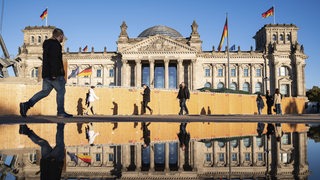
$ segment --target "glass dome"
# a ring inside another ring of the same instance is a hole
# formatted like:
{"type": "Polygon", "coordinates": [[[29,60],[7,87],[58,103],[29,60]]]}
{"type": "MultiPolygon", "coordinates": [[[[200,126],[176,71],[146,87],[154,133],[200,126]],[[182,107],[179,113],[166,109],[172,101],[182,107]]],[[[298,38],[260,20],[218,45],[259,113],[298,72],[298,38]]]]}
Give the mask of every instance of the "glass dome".
{"type": "Polygon", "coordinates": [[[145,30],[141,33],[140,33],[138,37],[147,37],[157,35],[157,34],[164,35],[171,37],[176,38],[182,37],[182,35],[177,31],[171,28],[166,26],[158,25],[159,26],[154,26],[149,28],[145,30]]]}

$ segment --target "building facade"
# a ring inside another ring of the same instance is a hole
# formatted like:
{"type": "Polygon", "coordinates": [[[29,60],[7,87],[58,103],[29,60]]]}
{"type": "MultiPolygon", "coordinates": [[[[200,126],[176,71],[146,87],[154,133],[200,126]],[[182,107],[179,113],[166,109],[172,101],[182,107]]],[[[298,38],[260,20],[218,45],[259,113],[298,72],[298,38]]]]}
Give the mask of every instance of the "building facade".
{"type": "MultiPolygon", "coordinates": [[[[93,47],[88,52],[79,47],[79,52],[69,52],[68,47],[64,53],[64,58],[68,75],[78,68],[80,72],[87,68],[92,68],[92,75],[83,77],[76,76],[68,78],[67,85],[90,85],[136,87],[141,87],[141,84],[148,84],[151,88],[170,89],[177,89],[180,83],[184,82],[193,90],[204,87],[208,87],[216,89],[223,88],[246,91],[252,93],[258,92],[265,93],[267,88],[273,92],[277,88],[286,96],[305,96],[305,61],[307,57],[304,53],[304,47],[298,43],[298,27],[291,24],[268,24],[261,28],[254,36],[256,47],[246,51],[239,49],[232,51],[216,51],[214,47],[208,51],[203,51],[197,23],[194,21],[191,26],[191,33],[189,37],[184,37],[177,31],[167,26],[156,26],[146,29],[134,38],[128,37],[126,22],[122,23],[120,27],[121,31],[117,43],[117,52],[109,52],[106,47],[102,52],[96,52],[93,47]]],[[[23,30],[24,36],[24,43],[19,49],[19,57],[21,61],[19,76],[37,78],[41,71],[42,41],[49,37],[54,27],[50,26],[42,27],[27,27],[23,30]]]]}

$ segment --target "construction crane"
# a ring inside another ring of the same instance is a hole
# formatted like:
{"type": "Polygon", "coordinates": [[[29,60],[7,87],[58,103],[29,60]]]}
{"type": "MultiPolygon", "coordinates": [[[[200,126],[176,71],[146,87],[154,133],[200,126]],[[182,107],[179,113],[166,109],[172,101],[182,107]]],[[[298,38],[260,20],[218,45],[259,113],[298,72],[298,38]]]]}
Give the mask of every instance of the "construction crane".
{"type": "Polygon", "coordinates": [[[14,60],[10,59],[10,56],[7,49],[4,41],[1,34],[0,35],[0,44],[3,52],[4,58],[0,58],[0,78],[4,78],[9,77],[9,75],[8,68],[12,67],[14,72],[15,76],[18,76],[17,62],[21,61],[20,60],[20,58],[14,60]]]}

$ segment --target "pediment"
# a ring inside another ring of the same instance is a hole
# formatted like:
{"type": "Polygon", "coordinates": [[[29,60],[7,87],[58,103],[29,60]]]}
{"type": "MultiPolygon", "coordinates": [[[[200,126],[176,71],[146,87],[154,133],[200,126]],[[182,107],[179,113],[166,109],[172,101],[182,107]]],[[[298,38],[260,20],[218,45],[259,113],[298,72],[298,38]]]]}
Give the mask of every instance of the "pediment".
{"type": "Polygon", "coordinates": [[[172,52],[176,53],[178,52],[187,53],[191,53],[189,52],[196,53],[196,49],[189,47],[189,46],[174,40],[174,39],[160,35],[156,35],[148,38],[125,49],[120,53],[139,53],[144,52],[148,53],[152,52],[156,53],[167,52],[165,53],[172,52]]]}

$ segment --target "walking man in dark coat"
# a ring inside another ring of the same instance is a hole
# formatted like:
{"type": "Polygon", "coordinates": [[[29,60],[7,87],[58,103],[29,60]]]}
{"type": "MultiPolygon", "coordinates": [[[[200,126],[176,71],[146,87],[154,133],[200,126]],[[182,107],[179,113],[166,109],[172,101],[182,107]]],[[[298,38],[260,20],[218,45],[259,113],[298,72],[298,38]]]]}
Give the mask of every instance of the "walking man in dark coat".
{"type": "Polygon", "coordinates": [[[267,110],[267,114],[270,115],[272,114],[272,107],[274,102],[273,101],[273,97],[274,96],[270,95],[270,91],[268,90],[267,89],[266,96],[267,110]]]}
{"type": "Polygon", "coordinates": [[[143,97],[143,100],[142,104],[143,110],[142,114],[145,114],[146,112],[146,107],[149,110],[151,115],[152,115],[153,111],[148,105],[148,104],[150,101],[150,88],[145,84],[143,84],[143,89],[145,90],[141,93],[143,97]]]}
{"type": "Polygon", "coordinates": [[[143,137],[140,138],[144,140],[143,148],[147,148],[150,144],[151,140],[150,137],[150,129],[149,131],[148,126],[150,125],[150,121],[149,123],[142,122],[141,126],[143,133],[143,137]]]}
{"type": "Polygon", "coordinates": [[[61,174],[63,169],[65,156],[64,130],[64,128],[65,124],[61,123],[58,123],[57,126],[56,139],[56,143],[55,147],[52,148],[46,140],[40,137],[32,130],[26,125],[20,125],[19,132],[19,134],[23,134],[29,136],[30,140],[41,147],[40,171],[40,179],[43,180],[60,180],[61,178],[61,174]]]}
{"type": "Polygon", "coordinates": [[[64,34],[62,30],[58,28],[55,28],[52,33],[52,37],[44,41],[43,46],[42,74],[43,81],[42,86],[42,90],[37,93],[31,98],[26,102],[20,103],[20,112],[21,116],[26,117],[27,111],[32,107],[39,101],[50,94],[50,93],[54,88],[56,92],[57,112],[58,118],[69,118],[73,116],[65,112],[64,102],[66,89],[65,88],[66,81],[64,77],[65,73],[62,58],[62,47],[60,43],[62,43],[64,39],[64,34]]]}
{"type": "Polygon", "coordinates": [[[180,110],[179,115],[183,115],[183,111],[187,112],[186,113],[187,116],[189,113],[188,109],[186,105],[186,100],[189,99],[190,99],[190,94],[189,90],[186,86],[184,82],[182,82],[179,87],[180,87],[179,90],[177,97],[179,100],[180,106],[180,110]]]}

